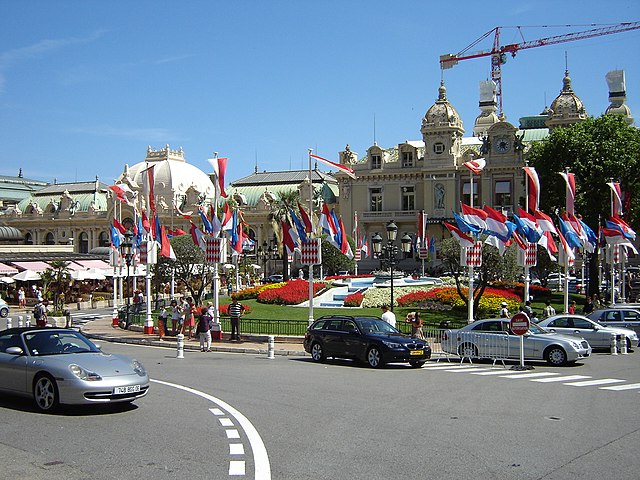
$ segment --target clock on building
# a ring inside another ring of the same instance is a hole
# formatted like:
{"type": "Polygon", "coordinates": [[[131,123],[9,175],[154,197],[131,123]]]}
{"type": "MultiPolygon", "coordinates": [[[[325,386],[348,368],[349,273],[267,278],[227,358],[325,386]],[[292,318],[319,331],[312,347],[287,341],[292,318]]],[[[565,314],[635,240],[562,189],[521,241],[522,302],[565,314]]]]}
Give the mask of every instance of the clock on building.
{"type": "Polygon", "coordinates": [[[497,153],[505,153],[509,150],[511,146],[511,142],[510,141],[507,137],[501,136],[502,137],[497,137],[495,141],[494,142],[494,148],[497,153]]]}

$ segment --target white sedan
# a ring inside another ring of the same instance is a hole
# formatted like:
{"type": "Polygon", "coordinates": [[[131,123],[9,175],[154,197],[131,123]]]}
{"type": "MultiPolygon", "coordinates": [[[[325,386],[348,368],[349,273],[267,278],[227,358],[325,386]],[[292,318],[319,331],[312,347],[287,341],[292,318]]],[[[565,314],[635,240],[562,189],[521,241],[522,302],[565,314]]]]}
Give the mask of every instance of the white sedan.
{"type": "Polygon", "coordinates": [[[638,345],[638,337],[635,331],[626,328],[610,327],[606,327],[581,315],[559,314],[541,321],[537,324],[553,332],[574,335],[581,337],[587,340],[593,349],[610,349],[612,335],[625,336],[628,350],[638,345]]]}

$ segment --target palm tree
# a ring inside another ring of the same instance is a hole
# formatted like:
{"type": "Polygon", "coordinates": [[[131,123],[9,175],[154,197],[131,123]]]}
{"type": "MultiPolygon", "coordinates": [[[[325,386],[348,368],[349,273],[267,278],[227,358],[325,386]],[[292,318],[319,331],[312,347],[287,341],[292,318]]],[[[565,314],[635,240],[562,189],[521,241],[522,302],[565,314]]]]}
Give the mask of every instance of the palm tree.
{"type": "Polygon", "coordinates": [[[297,189],[284,192],[278,192],[276,201],[271,204],[271,211],[269,215],[269,219],[272,223],[273,230],[278,240],[281,249],[283,262],[283,279],[288,281],[287,269],[288,271],[288,257],[283,243],[282,222],[289,219],[289,208],[294,208],[300,200],[300,193],[297,189]]]}
{"type": "Polygon", "coordinates": [[[57,260],[49,262],[50,268],[46,269],[42,274],[42,278],[46,296],[46,291],[50,285],[52,288],[54,310],[59,311],[63,309],[63,306],[60,301],[60,295],[64,289],[64,285],[69,281],[70,277],[69,262],[61,260],[57,260]]]}

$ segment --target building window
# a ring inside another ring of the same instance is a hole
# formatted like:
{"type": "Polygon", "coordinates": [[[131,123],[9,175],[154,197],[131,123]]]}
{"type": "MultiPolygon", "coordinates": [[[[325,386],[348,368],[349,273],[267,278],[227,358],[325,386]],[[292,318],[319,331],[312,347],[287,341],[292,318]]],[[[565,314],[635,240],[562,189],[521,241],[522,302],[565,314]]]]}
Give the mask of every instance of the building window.
{"type": "Polygon", "coordinates": [[[50,232],[46,234],[45,240],[45,244],[48,245],[53,245],[55,244],[54,235],[50,232]]]}
{"type": "Polygon", "coordinates": [[[434,153],[436,154],[440,154],[444,153],[445,149],[445,147],[443,143],[442,142],[438,142],[434,144],[433,149],[434,153]]]}
{"type": "Polygon", "coordinates": [[[89,238],[87,233],[86,232],[82,232],[79,237],[79,253],[88,253],[89,251],[89,238]]]}
{"type": "Polygon", "coordinates": [[[496,206],[500,206],[500,207],[513,205],[512,198],[512,185],[511,181],[507,180],[501,180],[495,182],[494,193],[495,191],[494,204],[496,206]]]}
{"type": "Polygon", "coordinates": [[[414,152],[408,151],[403,151],[402,154],[402,167],[405,168],[412,167],[414,166],[413,153],[414,152]]]}
{"type": "Polygon", "coordinates": [[[371,157],[371,168],[374,169],[380,169],[382,163],[381,159],[381,155],[377,154],[372,154],[371,157]]]}
{"type": "MultiPolygon", "coordinates": [[[[464,182],[463,187],[463,194],[462,196],[464,204],[471,205],[470,190],[470,182],[464,182]]],[[[480,208],[481,206],[479,201],[478,186],[478,182],[473,182],[473,206],[480,208]]]]}
{"type": "Polygon", "coordinates": [[[383,211],[383,201],[382,188],[370,188],[370,211],[375,212],[379,212],[383,211]]]}
{"type": "Polygon", "coordinates": [[[110,246],[110,240],[109,235],[105,232],[101,232],[99,235],[99,246],[102,247],[106,247],[110,246]]]}
{"type": "Polygon", "coordinates": [[[25,236],[24,243],[26,245],[33,245],[34,243],[31,233],[27,233],[25,236]]]}
{"type": "Polygon", "coordinates": [[[415,188],[412,186],[406,186],[402,188],[402,211],[410,211],[415,210],[415,188]]]}

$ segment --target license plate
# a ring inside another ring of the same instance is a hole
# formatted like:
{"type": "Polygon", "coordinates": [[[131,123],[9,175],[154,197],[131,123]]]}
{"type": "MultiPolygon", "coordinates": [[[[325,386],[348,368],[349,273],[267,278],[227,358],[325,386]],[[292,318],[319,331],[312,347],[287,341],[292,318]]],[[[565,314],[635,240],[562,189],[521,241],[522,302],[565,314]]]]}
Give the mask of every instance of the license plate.
{"type": "Polygon", "coordinates": [[[122,394],[135,393],[140,391],[140,385],[134,385],[130,386],[116,387],[114,389],[114,394],[122,394]]]}
{"type": "Polygon", "coordinates": [[[414,356],[415,355],[421,355],[423,354],[423,350],[411,350],[410,353],[410,355],[414,356]]]}

